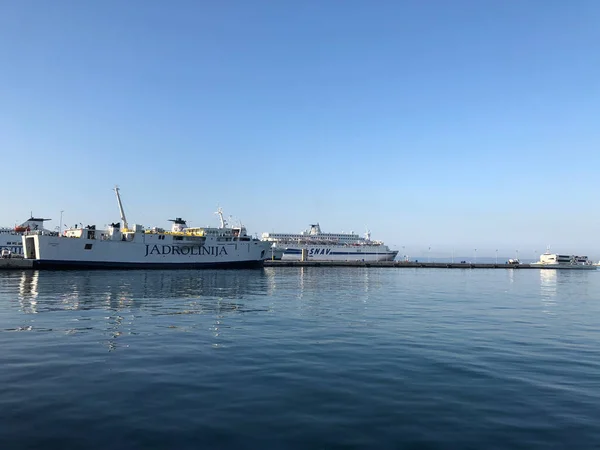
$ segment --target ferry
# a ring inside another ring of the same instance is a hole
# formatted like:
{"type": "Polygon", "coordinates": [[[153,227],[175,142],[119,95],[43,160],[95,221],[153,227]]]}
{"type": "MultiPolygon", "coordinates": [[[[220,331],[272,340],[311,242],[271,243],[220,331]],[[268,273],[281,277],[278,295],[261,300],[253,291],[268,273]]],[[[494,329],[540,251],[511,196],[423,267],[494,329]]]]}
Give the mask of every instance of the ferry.
{"type": "Polygon", "coordinates": [[[120,213],[121,221],[112,224],[105,230],[97,229],[95,225],[67,229],[62,235],[40,231],[26,231],[22,238],[25,259],[33,259],[33,268],[107,268],[112,269],[149,268],[153,269],[192,268],[262,267],[269,244],[248,235],[245,226],[229,226],[224,219],[221,210],[217,211],[221,222],[219,227],[188,227],[186,221],[179,217],[169,220],[173,223],[170,232],[160,228],[145,229],[142,225],[137,224],[130,228],[125,215],[118,187],[114,188],[120,213]]]}
{"type": "Polygon", "coordinates": [[[23,250],[22,235],[28,231],[44,231],[50,234],[50,230],[45,230],[43,226],[44,222],[51,219],[37,218],[32,215],[27,221],[13,227],[0,227],[0,254],[3,256],[18,256],[23,255],[23,250]]]}
{"type": "Polygon", "coordinates": [[[322,233],[319,223],[311,224],[309,229],[297,234],[281,233],[263,233],[260,239],[271,244],[271,248],[266,252],[266,257],[270,259],[318,261],[393,261],[399,252],[391,249],[382,242],[371,240],[371,233],[367,230],[364,238],[354,233],[322,233]]]}
{"type": "Polygon", "coordinates": [[[531,264],[531,266],[536,267],[552,269],[563,269],[586,270],[596,270],[597,266],[586,256],[558,254],[551,253],[548,249],[546,252],[541,255],[539,261],[531,264]]]}

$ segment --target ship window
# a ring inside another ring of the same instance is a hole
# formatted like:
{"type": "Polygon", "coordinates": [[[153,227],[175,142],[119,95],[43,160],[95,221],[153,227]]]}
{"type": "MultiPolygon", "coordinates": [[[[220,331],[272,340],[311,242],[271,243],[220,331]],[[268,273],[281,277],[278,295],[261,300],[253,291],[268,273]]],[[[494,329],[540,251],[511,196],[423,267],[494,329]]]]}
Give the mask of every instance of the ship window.
{"type": "Polygon", "coordinates": [[[92,245],[94,244],[88,244],[90,243],[86,244],[85,245],[85,250],[89,250],[92,249],[92,245]]]}

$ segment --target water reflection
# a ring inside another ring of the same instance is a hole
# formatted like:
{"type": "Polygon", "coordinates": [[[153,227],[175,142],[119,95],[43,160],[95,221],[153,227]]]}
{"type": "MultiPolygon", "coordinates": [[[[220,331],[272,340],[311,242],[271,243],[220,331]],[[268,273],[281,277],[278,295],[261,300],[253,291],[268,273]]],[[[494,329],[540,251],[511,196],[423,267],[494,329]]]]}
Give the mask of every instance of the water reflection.
{"type": "Polygon", "coordinates": [[[120,315],[115,315],[107,317],[107,331],[109,336],[105,344],[110,352],[115,351],[118,347],[118,338],[126,333],[131,333],[131,328],[132,322],[128,323],[128,329],[125,331],[123,322],[124,318],[120,315]]]}
{"type": "Polygon", "coordinates": [[[540,269],[540,292],[543,305],[548,308],[543,312],[550,313],[550,307],[556,306],[556,298],[560,296],[569,298],[574,286],[576,285],[578,293],[577,295],[581,297],[587,295],[591,280],[598,275],[597,271],[581,270],[540,269]]]}
{"type": "Polygon", "coordinates": [[[36,313],[37,311],[38,283],[39,272],[33,272],[27,271],[22,273],[19,284],[19,302],[23,311],[30,313],[36,313]]]}
{"type": "Polygon", "coordinates": [[[22,312],[33,313],[58,310],[81,310],[99,308],[118,310],[129,308],[161,309],[163,313],[169,313],[169,309],[176,309],[177,313],[200,312],[244,311],[245,307],[240,300],[251,295],[266,295],[272,282],[263,271],[251,270],[225,271],[221,270],[207,271],[94,271],[82,272],[40,271],[25,271],[20,275],[18,295],[18,299],[22,312]],[[185,299],[188,309],[182,311],[180,303],[169,302],[170,299],[185,299]]]}
{"type": "Polygon", "coordinates": [[[539,269],[540,277],[540,285],[542,296],[547,297],[552,297],[556,296],[557,280],[557,270],[553,269],[539,269]]]}
{"type": "Polygon", "coordinates": [[[543,312],[547,314],[553,314],[552,308],[557,304],[555,298],[557,294],[557,269],[540,269],[540,286],[541,302],[543,306],[543,312]]]}
{"type": "Polygon", "coordinates": [[[540,269],[540,284],[543,290],[547,292],[553,292],[553,296],[561,286],[572,284],[574,282],[587,282],[592,277],[597,276],[598,272],[589,270],[547,269],[540,269]]]}
{"type": "MultiPolygon", "coordinates": [[[[381,275],[385,269],[367,268],[342,268],[314,267],[300,267],[290,270],[284,268],[276,272],[275,278],[280,283],[275,290],[276,295],[279,291],[293,292],[295,300],[301,300],[303,305],[310,308],[312,312],[318,311],[318,306],[331,296],[345,295],[351,301],[356,300],[366,304],[382,288],[381,275]],[[285,284],[280,280],[288,280],[285,284]]],[[[393,272],[384,272],[390,276],[393,272]]]]}
{"type": "Polygon", "coordinates": [[[194,328],[210,329],[217,346],[223,340],[222,331],[231,327],[227,323],[229,315],[259,311],[267,311],[269,307],[259,300],[274,289],[274,276],[259,270],[204,271],[29,271],[0,273],[1,298],[8,310],[19,311],[17,315],[6,315],[0,327],[0,331],[12,332],[16,331],[55,332],[71,335],[101,332],[102,337],[98,340],[112,352],[121,346],[127,347],[132,340],[123,340],[123,336],[134,336],[150,317],[159,329],[170,329],[187,332],[194,328]],[[194,315],[212,315],[214,318],[192,317],[194,315]]]}
{"type": "Polygon", "coordinates": [[[512,284],[515,282],[515,277],[517,269],[509,268],[511,269],[506,269],[507,274],[509,283],[512,284]]]}
{"type": "Polygon", "coordinates": [[[298,299],[302,299],[304,295],[305,285],[305,276],[306,276],[304,267],[300,267],[299,276],[299,284],[298,295],[298,299]]]}

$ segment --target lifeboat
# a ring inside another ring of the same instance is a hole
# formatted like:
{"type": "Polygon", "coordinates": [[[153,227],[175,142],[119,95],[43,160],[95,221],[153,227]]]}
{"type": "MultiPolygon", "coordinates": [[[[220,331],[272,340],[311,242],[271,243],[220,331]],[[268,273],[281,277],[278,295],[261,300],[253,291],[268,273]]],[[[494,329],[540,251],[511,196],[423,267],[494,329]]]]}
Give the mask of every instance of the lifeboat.
{"type": "Polygon", "coordinates": [[[14,231],[17,232],[23,232],[30,231],[30,227],[28,225],[27,227],[23,226],[15,226],[14,231]]]}

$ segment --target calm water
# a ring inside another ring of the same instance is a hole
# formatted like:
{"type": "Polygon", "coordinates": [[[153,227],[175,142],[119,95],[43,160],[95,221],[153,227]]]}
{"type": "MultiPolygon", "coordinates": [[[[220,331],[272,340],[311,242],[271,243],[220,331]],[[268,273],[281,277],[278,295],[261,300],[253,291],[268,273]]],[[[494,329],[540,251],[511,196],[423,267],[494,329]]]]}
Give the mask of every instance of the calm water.
{"type": "Polygon", "coordinates": [[[570,271],[322,268],[269,268],[251,271],[0,272],[0,448],[171,449],[204,448],[294,448],[535,449],[562,448],[577,449],[600,448],[600,272],[570,271]]]}

